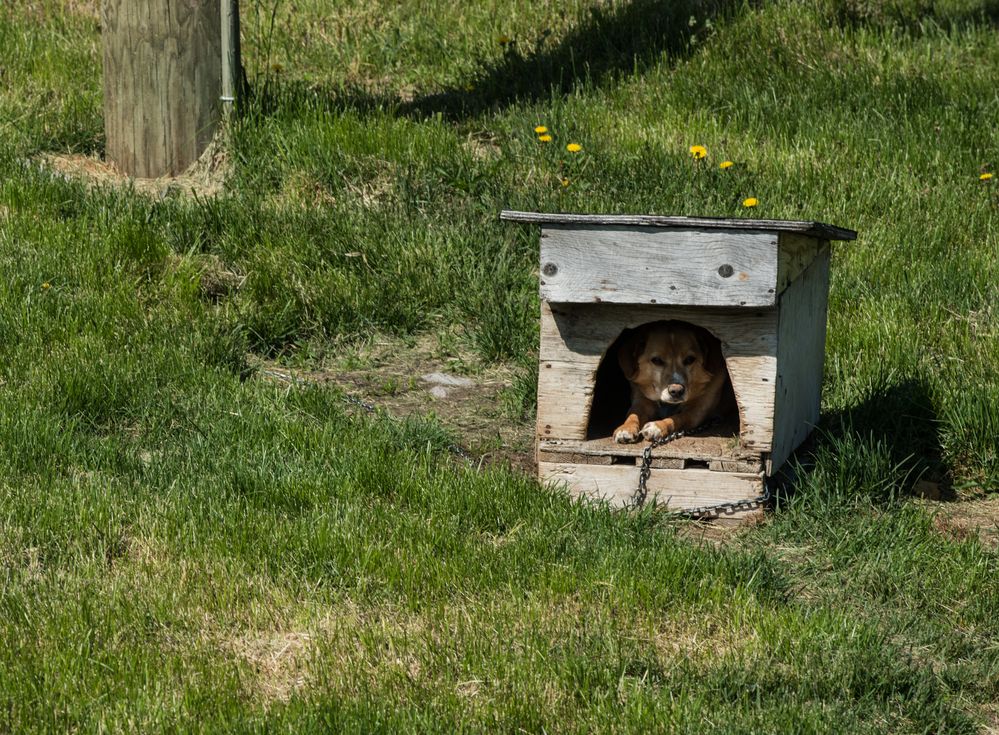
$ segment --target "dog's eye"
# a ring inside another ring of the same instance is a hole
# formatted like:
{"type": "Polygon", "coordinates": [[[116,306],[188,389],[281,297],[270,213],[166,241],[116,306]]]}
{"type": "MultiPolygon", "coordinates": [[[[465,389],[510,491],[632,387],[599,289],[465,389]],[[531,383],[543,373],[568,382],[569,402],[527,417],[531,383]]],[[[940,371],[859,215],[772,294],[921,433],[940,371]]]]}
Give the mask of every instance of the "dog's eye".
{"type": "Polygon", "coordinates": [[[694,363],[696,359],[696,357],[692,355],[686,357],[683,361],[683,365],[688,366],[694,363]]]}
{"type": "Polygon", "coordinates": [[[664,362],[660,356],[654,356],[649,359],[651,363],[657,366],[663,366],[664,362]]]}

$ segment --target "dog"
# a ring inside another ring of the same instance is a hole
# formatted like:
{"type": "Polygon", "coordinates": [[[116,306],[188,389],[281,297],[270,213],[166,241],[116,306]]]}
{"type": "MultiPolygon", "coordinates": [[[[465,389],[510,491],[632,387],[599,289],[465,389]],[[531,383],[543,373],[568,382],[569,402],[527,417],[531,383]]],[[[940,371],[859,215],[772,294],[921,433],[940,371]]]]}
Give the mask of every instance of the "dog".
{"type": "Polygon", "coordinates": [[[662,321],[644,325],[625,336],[617,350],[618,363],[631,386],[631,405],[626,419],[612,434],[617,443],[630,443],[645,439],[652,441],[676,432],[693,430],[712,418],[728,415],[735,409],[735,400],[719,340],[704,329],[679,321],[662,321]]]}

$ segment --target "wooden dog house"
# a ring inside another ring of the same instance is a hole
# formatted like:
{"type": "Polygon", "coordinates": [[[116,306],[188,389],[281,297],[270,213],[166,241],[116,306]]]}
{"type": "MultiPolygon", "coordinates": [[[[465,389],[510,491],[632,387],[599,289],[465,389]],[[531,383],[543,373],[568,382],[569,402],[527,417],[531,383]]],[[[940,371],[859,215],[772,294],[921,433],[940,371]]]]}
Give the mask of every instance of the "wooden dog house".
{"type": "MultiPolygon", "coordinates": [[[[636,501],[639,468],[646,443],[615,444],[610,432],[625,418],[630,391],[615,357],[614,344],[629,329],[660,320],[681,320],[707,329],[720,340],[738,406],[738,420],[672,442],[654,450],[646,500],[680,510],[760,498],[766,483],[805,439],[818,420],[824,352],[831,240],[855,240],[853,231],[816,222],[675,217],[550,214],[503,211],[503,220],[541,225],[541,319],[536,446],[539,475],[543,480],[566,484],[572,493],[627,506],[636,501]]],[[[729,512],[728,517],[742,517],[759,509],[729,512]]]]}

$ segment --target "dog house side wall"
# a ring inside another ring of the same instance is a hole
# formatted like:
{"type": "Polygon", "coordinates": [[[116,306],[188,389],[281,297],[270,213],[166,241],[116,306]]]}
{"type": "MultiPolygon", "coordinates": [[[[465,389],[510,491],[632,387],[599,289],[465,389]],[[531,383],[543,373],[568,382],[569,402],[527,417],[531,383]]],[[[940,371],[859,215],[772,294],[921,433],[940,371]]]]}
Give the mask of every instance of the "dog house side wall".
{"type": "Polygon", "coordinates": [[[623,330],[662,319],[676,319],[703,326],[720,339],[739,407],[741,443],[745,449],[762,454],[770,453],[772,447],[777,365],[777,311],[772,309],[718,309],[602,304],[553,304],[542,301],[537,423],[537,439],[585,440],[596,375],[605,352],[623,330]]]}
{"type": "Polygon", "coordinates": [[[781,295],[779,302],[777,333],[777,376],[775,402],[773,448],[767,467],[768,474],[772,474],[780,468],[792,453],[809,435],[819,420],[826,331],[830,260],[829,242],[817,241],[815,256],[781,295]]]}

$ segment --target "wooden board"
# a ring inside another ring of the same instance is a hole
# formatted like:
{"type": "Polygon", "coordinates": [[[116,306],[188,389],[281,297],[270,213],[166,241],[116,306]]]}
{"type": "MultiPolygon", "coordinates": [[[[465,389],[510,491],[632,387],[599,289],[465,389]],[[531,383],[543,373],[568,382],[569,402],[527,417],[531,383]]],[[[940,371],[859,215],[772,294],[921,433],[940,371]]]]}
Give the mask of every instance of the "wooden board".
{"type": "Polygon", "coordinates": [[[779,296],[788,286],[805,271],[817,255],[822,247],[828,247],[828,242],[811,237],[794,233],[781,233],[779,237],[779,244],[777,290],[779,296]]]}
{"type": "Polygon", "coordinates": [[[132,176],[147,178],[179,174],[198,158],[213,138],[219,116],[221,85],[221,22],[219,4],[208,0],[187,0],[180,2],[165,0],[105,0],[102,12],[104,87],[104,112],[107,156],[122,172],[132,176]]]}
{"type": "Polygon", "coordinates": [[[676,229],[591,225],[550,225],[542,229],[540,291],[542,300],[559,303],[667,304],[693,306],[737,306],[766,307],[776,304],[778,251],[778,239],[775,233],[711,229],[676,229]]]}
{"type": "MultiPolygon", "coordinates": [[[[696,324],[708,329],[720,339],[739,406],[741,439],[744,448],[759,453],[770,452],[777,367],[777,312],[773,310],[741,309],[698,309],[674,307],[542,303],[537,428],[539,438],[583,440],[587,438],[587,427],[597,370],[606,351],[625,329],[664,319],[676,319],[696,324]]],[[[625,404],[621,409],[622,421],[627,408],[625,404]]]]}
{"type": "Polygon", "coordinates": [[[826,328],[830,251],[827,244],[802,274],[794,280],[781,297],[778,328],[778,368],[775,401],[775,418],[773,448],[767,474],[775,473],[791,454],[807,437],[819,420],[826,328]]]}
{"type": "MultiPolygon", "coordinates": [[[[668,509],[682,510],[725,502],[755,499],[763,493],[763,479],[757,475],[712,472],[707,470],[693,470],[652,469],[647,485],[649,492],[646,503],[655,503],[668,509]]],[[[632,507],[636,500],[639,469],[635,467],[609,466],[582,464],[539,462],[539,475],[543,482],[564,487],[574,496],[607,502],[613,507],[632,507]]]]}
{"type": "Polygon", "coordinates": [[[537,224],[579,224],[625,226],[739,229],[772,232],[795,232],[826,240],[855,240],[858,235],[855,231],[815,221],[798,221],[740,218],[691,217],[682,216],[539,213],[504,210],[499,217],[506,221],[537,224]]]}
{"type": "MultiPolygon", "coordinates": [[[[737,436],[727,431],[724,435],[694,436],[683,437],[653,450],[653,466],[672,467],[679,469],[687,469],[699,466],[712,471],[728,472],[757,473],[763,470],[763,457],[740,446],[737,436]]],[[[538,460],[600,464],[635,464],[641,461],[647,442],[631,444],[620,444],[610,438],[581,441],[550,439],[538,439],[538,460]]]]}

